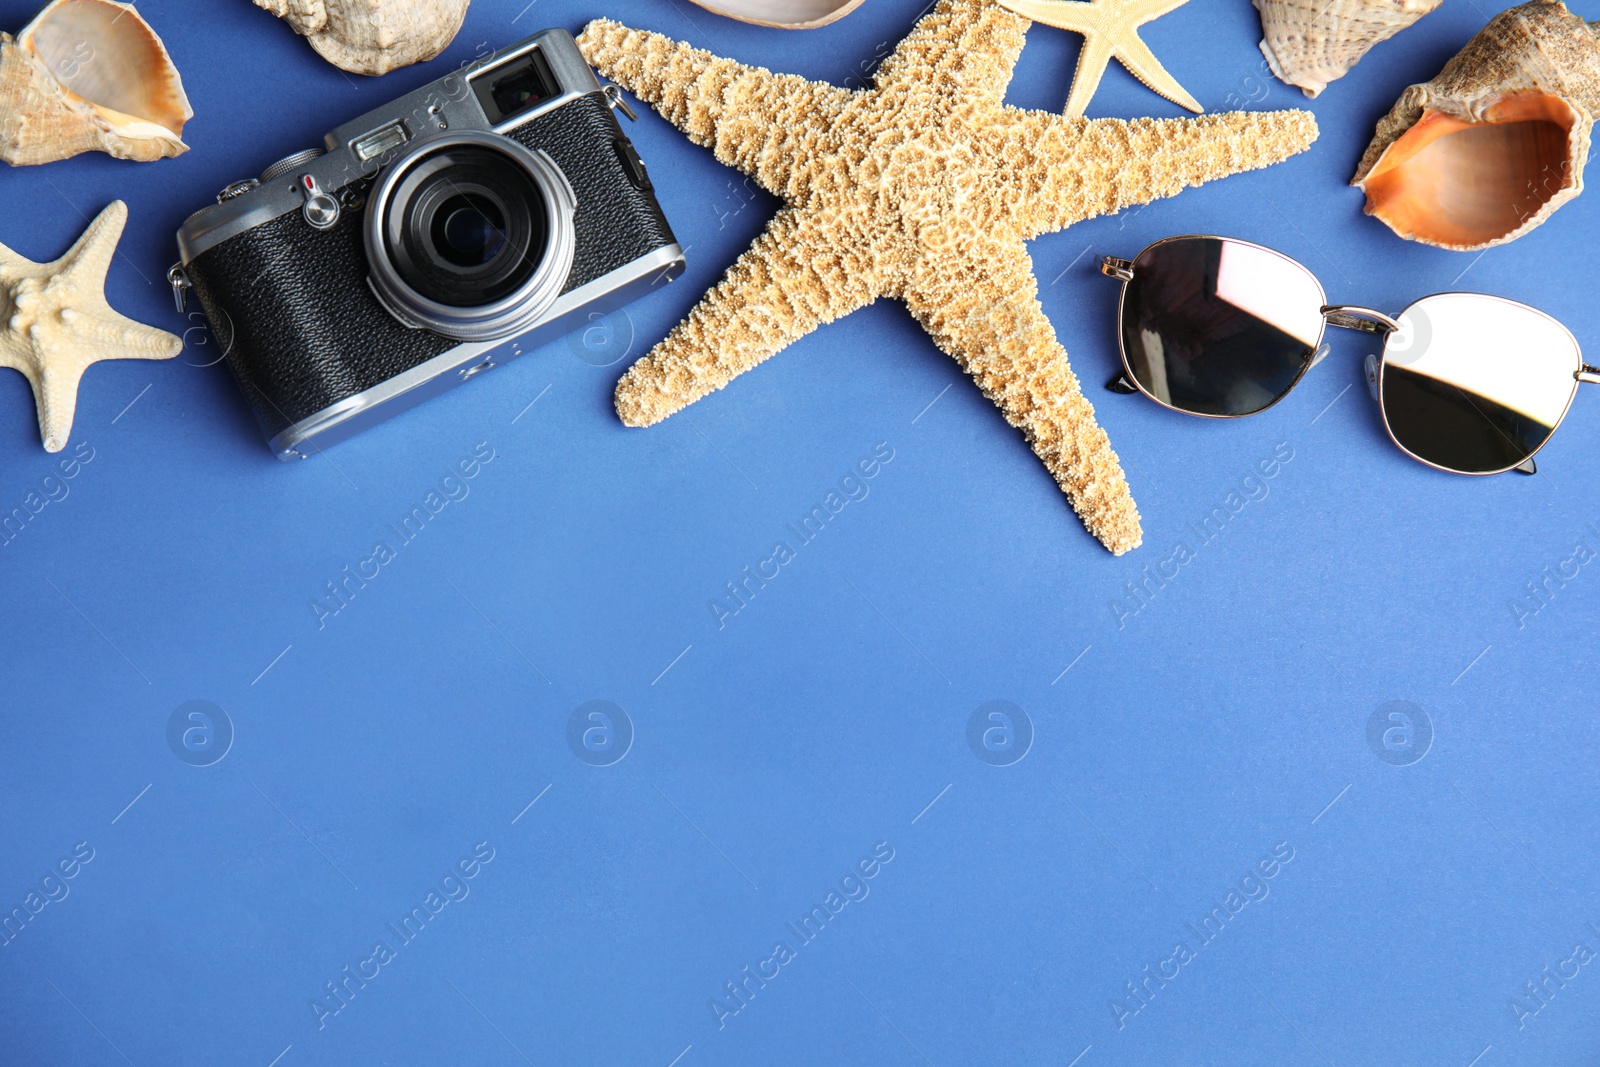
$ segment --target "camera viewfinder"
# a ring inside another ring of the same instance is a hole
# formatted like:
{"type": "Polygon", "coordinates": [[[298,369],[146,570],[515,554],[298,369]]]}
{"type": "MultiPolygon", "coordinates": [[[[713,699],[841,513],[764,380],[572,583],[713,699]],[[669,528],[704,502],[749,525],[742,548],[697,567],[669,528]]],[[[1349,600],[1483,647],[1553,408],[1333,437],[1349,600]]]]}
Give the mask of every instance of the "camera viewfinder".
{"type": "Polygon", "coordinates": [[[555,96],[558,91],[553,73],[541,51],[534,49],[525,54],[474,77],[472,81],[475,93],[491,125],[497,126],[555,96]]]}

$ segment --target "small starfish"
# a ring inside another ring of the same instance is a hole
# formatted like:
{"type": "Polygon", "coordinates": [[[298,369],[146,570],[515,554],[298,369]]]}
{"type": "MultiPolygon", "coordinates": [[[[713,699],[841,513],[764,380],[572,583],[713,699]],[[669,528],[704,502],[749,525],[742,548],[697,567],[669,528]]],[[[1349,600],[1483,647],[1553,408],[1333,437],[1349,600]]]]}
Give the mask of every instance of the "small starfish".
{"type": "Polygon", "coordinates": [[[1203,107],[1166,71],[1137,33],[1138,27],[1179,7],[1188,0],[996,0],[1005,7],[1032,20],[1083,35],[1084,40],[1064,114],[1072,117],[1083,116],[1111,59],[1115,58],[1147,87],[1192,112],[1203,112],[1203,107]]]}
{"type": "MultiPolygon", "coordinates": [[[[1118,555],[1141,543],[1139,518],[1120,467],[1042,307],[1025,241],[1087,218],[1175,193],[1208,180],[1278,162],[1308,147],[1318,132],[1307,111],[1211,115],[1196,119],[1086,120],[1009,107],[1002,102],[1029,21],[985,0],[942,0],[880,65],[871,89],[851,91],[736,63],[664,37],[597,19],[581,33],[578,44],[592,64],[787,204],[686,319],[618,381],[615,404],[624,424],[649,426],[716,390],[821,325],[887,296],[897,298],[1025,436],[1091,532],[1118,555]]],[[[839,354],[841,367],[859,356],[839,354]]]]}
{"type": "Polygon", "coordinates": [[[0,367],[10,367],[27,377],[34,392],[45,451],[60,452],[70,436],[80,378],[91,363],[106,359],[166,359],[177,355],[184,345],[180,338],[122,316],[107,304],[103,285],[127,218],[127,207],[120,199],[107,206],[66,254],[51,263],[37,264],[0,243],[0,367]]]}

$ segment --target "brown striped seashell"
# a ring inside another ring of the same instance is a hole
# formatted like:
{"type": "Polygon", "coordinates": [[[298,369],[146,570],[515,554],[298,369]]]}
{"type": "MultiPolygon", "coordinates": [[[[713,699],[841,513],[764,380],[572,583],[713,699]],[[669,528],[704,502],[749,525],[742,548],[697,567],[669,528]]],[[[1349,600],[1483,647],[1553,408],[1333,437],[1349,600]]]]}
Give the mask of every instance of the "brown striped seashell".
{"type": "Polygon", "coordinates": [[[1437,7],[1441,0],[1252,0],[1261,17],[1263,36],[1260,47],[1275,75],[1284,82],[1301,88],[1308,97],[1315,98],[1329,83],[1343,76],[1373,47],[1407,27],[1437,7]]]}
{"type": "Polygon", "coordinates": [[[433,59],[452,42],[462,25],[470,0],[255,0],[255,4],[285,21],[325,59],[348,72],[377,76],[400,67],[433,59]]]}
{"type": "Polygon", "coordinates": [[[1560,0],[1534,0],[1496,15],[1431,81],[1408,87],[1378,127],[1351,183],[1367,193],[1367,210],[1404,238],[1452,250],[1479,250],[1512,241],[1542,224],[1554,211],[1580,193],[1594,118],[1600,107],[1600,39],[1595,26],[1570,12],[1560,0]]]}
{"type": "Polygon", "coordinates": [[[15,166],[46,163],[90,151],[102,151],[118,158],[145,161],[174,156],[188,150],[181,138],[184,125],[193,115],[179,75],[159,37],[131,5],[108,0],[53,0],[15,37],[0,33],[0,158],[15,166]]]}

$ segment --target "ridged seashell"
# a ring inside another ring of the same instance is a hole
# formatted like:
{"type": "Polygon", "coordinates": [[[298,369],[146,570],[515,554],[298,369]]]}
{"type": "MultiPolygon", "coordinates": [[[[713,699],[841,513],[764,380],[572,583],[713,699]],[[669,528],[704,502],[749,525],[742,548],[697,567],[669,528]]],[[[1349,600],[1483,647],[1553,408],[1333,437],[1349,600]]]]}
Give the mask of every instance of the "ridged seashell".
{"type": "Polygon", "coordinates": [[[90,151],[102,151],[118,158],[145,161],[174,156],[188,150],[181,138],[184,125],[193,115],[180,78],[161,40],[131,5],[108,0],[53,0],[15,38],[0,32],[0,158],[15,166],[50,162],[90,151]]]}
{"type": "Polygon", "coordinates": [[[1437,7],[1441,0],[1252,0],[1261,17],[1263,38],[1259,46],[1275,75],[1284,82],[1301,88],[1308,97],[1315,98],[1329,83],[1343,76],[1374,46],[1407,27],[1437,7]]]}
{"type": "Polygon", "coordinates": [[[748,23],[782,29],[812,29],[827,25],[847,15],[858,7],[865,0],[693,0],[697,5],[711,12],[748,23]]]}
{"type": "Polygon", "coordinates": [[[377,76],[401,67],[433,59],[452,42],[462,25],[470,0],[255,0],[256,5],[284,20],[325,59],[348,72],[377,76]]]}
{"type": "Polygon", "coordinates": [[[1558,0],[1534,0],[1496,15],[1430,82],[1410,86],[1380,123],[1351,183],[1367,193],[1366,213],[1377,216],[1401,237],[1448,249],[1476,250],[1508,242],[1532,230],[1580,192],[1595,114],[1600,111],[1600,33],[1558,0]]]}

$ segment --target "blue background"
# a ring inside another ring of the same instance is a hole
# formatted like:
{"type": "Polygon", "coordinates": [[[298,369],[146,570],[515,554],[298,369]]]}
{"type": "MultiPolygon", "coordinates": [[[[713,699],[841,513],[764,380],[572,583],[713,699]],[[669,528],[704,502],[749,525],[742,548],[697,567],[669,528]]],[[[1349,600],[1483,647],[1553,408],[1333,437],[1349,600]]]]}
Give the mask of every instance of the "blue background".
{"type": "MultiPolygon", "coordinates": [[[[25,1065],[998,1063],[1550,1064],[1592,1062],[1600,1018],[1600,966],[1587,965],[1519,1025],[1510,1001],[1582,943],[1600,950],[1593,668],[1600,566],[1586,565],[1535,612],[1510,605],[1583,542],[1600,549],[1600,409],[1583,392],[1531,477],[1451,477],[1410,461],[1388,442],[1360,372],[1371,342],[1348,334],[1287,401],[1254,419],[1203,423],[1098,388],[1113,372],[1115,287],[1092,264],[1176,232],[1221,232],[1273,245],[1311,266],[1334,299],[1395,310],[1434,290],[1477,288],[1544,307],[1598,352],[1594,298],[1600,195],[1580,198],[1527,238],[1477,256],[1404,243],[1368,217],[1348,179],[1377,119],[1408,83],[1427,79],[1495,12],[1455,0],[1375,52],[1313,103],[1263,73],[1256,12],[1241,0],[1195,0],[1142,31],[1167,68],[1210,109],[1311,107],[1323,132],[1308,154],[1033,243],[1043,300],[1121,458],[1145,520],[1146,547],[1119,560],[1089,539],[1026,444],[893,302],[832,324],[658,428],[625,430],[610,407],[614,380],[700,297],[776,209],[647,109],[630,129],[689,257],[688,275],[572,341],[559,341],[306,463],[282,466],[268,454],[198,315],[176,316],[164,279],[179,223],[217,191],[361,112],[527,33],[608,13],[741,59],[843,84],[910,28],[917,0],[876,0],[830,29],[798,34],[747,27],[671,0],[609,7],[586,0],[476,0],[454,45],[437,61],[372,80],[341,73],[245,0],[150,3],[141,8],[170,45],[197,111],[182,158],[138,165],[96,156],[0,173],[0,241],[40,261],[58,255],[114,197],[133,212],[108,288],[115,307],[190,340],[171,363],[99,363],[84,378],[72,440],[95,456],[0,554],[5,736],[0,745],[0,905],[11,910],[82,840],[95,856],[0,952],[0,1063],[25,1065]],[[720,630],[709,604],[882,441],[894,454],[869,487],[720,630]],[[483,441],[496,458],[321,628],[310,604],[483,441]],[[882,841],[895,858],[721,1028],[710,1004],[882,841]],[[482,841],[495,858],[320,1029],[311,1005],[482,841]],[[190,699],[221,706],[235,736],[221,761],[196,768],[168,747],[168,719],[190,699]],[[611,767],[590,766],[567,741],[574,709],[599,698],[626,709],[632,745],[611,767]],[[988,700],[1012,701],[1032,725],[1031,749],[1008,767],[974,758],[968,720],[988,700]],[[1200,546],[1189,528],[1280,445],[1293,456],[1216,539],[1200,546]],[[1294,855],[1209,945],[1187,932],[1277,845],[1294,855]],[[1197,556],[1130,618],[1110,606],[1182,540],[1197,556]],[[1137,1014],[1124,988],[1184,939],[1196,954],[1137,1014]],[[1398,699],[1415,705],[1386,746],[1368,742],[1368,720],[1398,699]]],[[[23,378],[0,377],[0,512],[17,507],[52,474],[23,378]]],[[[1079,38],[1034,26],[1009,96],[1017,106],[1060,109],[1079,38]]],[[[1182,115],[1114,65],[1089,109],[1093,116],[1182,115]]],[[[23,26],[33,2],[2,0],[0,26],[23,26]]]]}

